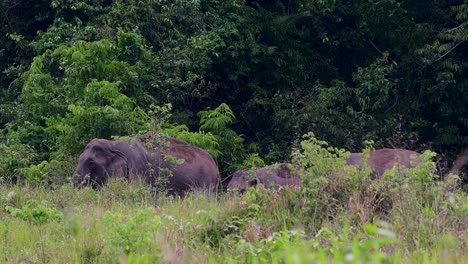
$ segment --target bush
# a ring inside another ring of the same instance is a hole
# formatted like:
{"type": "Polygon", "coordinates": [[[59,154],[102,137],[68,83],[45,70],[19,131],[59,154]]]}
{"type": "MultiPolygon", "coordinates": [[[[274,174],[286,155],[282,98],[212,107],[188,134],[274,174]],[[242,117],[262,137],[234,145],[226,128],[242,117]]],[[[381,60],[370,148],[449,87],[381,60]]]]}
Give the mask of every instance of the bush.
{"type": "Polygon", "coordinates": [[[104,252],[111,254],[123,254],[127,255],[131,253],[135,254],[149,250],[152,252],[158,252],[158,246],[155,242],[156,234],[159,230],[161,224],[161,220],[159,216],[154,214],[154,208],[147,208],[147,209],[136,211],[134,215],[106,212],[103,217],[103,221],[105,225],[105,232],[104,236],[105,242],[104,252]]]}
{"type": "Polygon", "coordinates": [[[14,217],[20,218],[20,219],[36,224],[44,224],[52,221],[61,219],[61,215],[55,208],[50,206],[44,201],[28,200],[25,205],[20,208],[17,208],[9,206],[5,207],[6,211],[10,213],[14,217]]]}
{"type": "MultiPolygon", "coordinates": [[[[322,226],[330,224],[336,227],[341,216],[347,218],[354,230],[366,230],[366,223],[375,223],[382,220],[392,223],[395,229],[395,234],[404,245],[411,250],[434,247],[442,235],[448,233],[461,239],[460,234],[467,227],[460,223],[468,220],[468,214],[460,212],[466,210],[467,195],[457,188],[458,178],[448,178],[444,181],[438,181],[434,163],[432,159],[436,154],[429,151],[423,153],[417,166],[413,168],[401,170],[396,166],[377,179],[370,179],[370,168],[358,169],[345,165],[344,157],[348,154],[336,148],[328,147],[327,143],[317,139],[309,133],[301,143],[301,149],[295,150],[292,155],[295,162],[301,165],[304,170],[304,185],[300,193],[303,200],[298,206],[298,211],[312,234],[317,233],[322,226]]],[[[364,156],[368,156],[369,150],[364,150],[364,156]]],[[[363,165],[367,161],[364,157],[363,165]]]]}
{"type": "Polygon", "coordinates": [[[392,245],[395,241],[395,236],[392,230],[384,223],[378,225],[366,224],[367,231],[363,238],[357,235],[353,237],[349,237],[345,234],[339,234],[326,228],[322,228],[315,236],[311,237],[307,235],[301,230],[283,230],[272,234],[266,238],[252,243],[245,240],[239,241],[235,250],[239,253],[233,257],[234,261],[242,263],[327,263],[331,261],[334,263],[389,263],[391,258],[382,251],[386,247],[392,245]]]}
{"type": "Polygon", "coordinates": [[[304,200],[302,206],[304,207],[302,212],[312,225],[311,228],[318,230],[324,220],[334,218],[347,210],[349,200],[353,193],[360,189],[362,185],[369,181],[370,170],[364,166],[364,169],[358,172],[355,167],[346,165],[346,158],[350,153],[338,148],[331,147],[324,141],[317,140],[312,133],[304,135],[304,139],[301,143],[301,148],[293,150],[292,157],[294,163],[298,164],[303,172],[299,171],[299,174],[303,174],[303,186],[301,190],[301,194],[304,200]]]}
{"type": "Polygon", "coordinates": [[[24,144],[15,143],[7,144],[0,144],[0,151],[3,155],[0,155],[0,184],[6,183],[9,184],[16,183],[19,179],[21,175],[21,169],[27,167],[30,163],[34,161],[37,156],[31,148],[24,144]]]}

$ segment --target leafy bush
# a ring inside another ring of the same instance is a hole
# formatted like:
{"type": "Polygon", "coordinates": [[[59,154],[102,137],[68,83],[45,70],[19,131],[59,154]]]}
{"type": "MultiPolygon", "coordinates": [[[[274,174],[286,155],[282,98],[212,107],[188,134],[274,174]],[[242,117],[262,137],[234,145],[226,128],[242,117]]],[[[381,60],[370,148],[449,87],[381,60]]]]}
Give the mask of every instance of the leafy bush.
{"type": "Polygon", "coordinates": [[[217,158],[222,154],[219,149],[219,145],[217,137],[210,132],[206,133],[202,131],[194,132],[190,132],[188,127],[185,125],[173,125],[173,126],[166,124],[162,132],[168,135],[174,136],[187,142],[193,145],[197,146],[206,150],[211,155],[215,158],[217,158]]]}
{"type": "MultiPolygon", "coordinates": [[[[323,141],[317,140],[312,133],[304,135],[304,139],[301,143],[301,148],[293,151],[292,156],[293,162],[299,165],[302,169],[298,173],[303,174],[303,187],[300,194],[304,197],[304,212],[313,225],[317,228],[321,225],[324,220],[330,217],[335,217],[346,210],[351,195],[359,189],[363,182],[369,180],[370,170],[365,165],[363,170],[358,172],[355,167],[346,165],[346,158],[350,153],[334,147],[329,147],[327,142],[323,141]]],[[[363,164],[367,158],[363,158],[363,164]]]]}
{"type": "Polygon", "coordinates": [[[89,140],[95,137],[105,138],[109,138],[114,135],[119,134],[127,135],[142,129],[144,124],[149,121],[148,116],[139,108],[135,106],[132,100],[125,95],[121,94],[116,83],[110,83],[106,81],[93,81],[87,85],[84,95],[83,103],[71,104],[68,107],[68,111],[65,116],[56,117],[52,117],[47,120],[48,127],[46,130],[48,137],[56,139],[51,143],[59,150],[74,153],[78,153],[89,140]],[[80,141],[80,145],[75,143],[80,141]]]}
{"type": "Polygon", "coordinates": [[[396,235],[409,247],[433,247],[441,233],[450,232],[455,236],[459,236],[459,230],[465,229],[458,221],[464,221],[468,215],[459,214],[464,206],[459,207],[467,197],[462,191],[456,189],[458,178],[449,179],[438,182],[434,163],[432,159],[436,154],[427,150],[420,156],[418,165],[410,169],[402,169],[396,166],[377,179],[370,179],[370,169],[365,166],[369,150],[364,151],[361,170],[345,165],[344,157],[346,153],[339,149],[328,147],[327,143],[316,139],[309,133],[301,143],[301,148],[293,152],[293,160],[302,166],[304,170],[304,185],[300,193],[303,199],[298,211],[303,217],[307,227],[315,234],[324,224],[336,222],[340,216],[345,215],[352,225],[359,229],[366,228],[363,223],[371,223],[381,220],[391,222],[398,231],[396,235]],[[453,229],[449,231],[443,227],[448,221],[453,229]],[[450,199],[454,191],[460,194],[455,195],[459,200],[450,199]],[[414,222],[416,217],[421,225],[414,222]],[[418,234],[416,239],[413,234],[418,234]]]}
{"type": "Polygon", "coordinates": [[[115,40],[77,41],[69,45],[61,45],[52,50],[48,50],[34,59],[29,70],[22,77],[22,90],[20,96],[22,107],[21,116],[8,124],[6,137],[11,139],[9,144],[0,146],[0,148],[11,149],[1,156],[0,169],[9,180],[17,177],[22,171],[31,182],[44,182],[60,179],[46,176],[57,173],[57,169],[65,167],[64,162],[81,151],[89,140],[96,137],[109,138],[115,135],[123,135],[134,134],[144,129],[150,118],[141,107],[145,106],[151,99],[146,92],[149,75],[145,75],[151,63],[151,54],[145,47],[141,38],[137,34],[118,31],[115,40]],[[51,160],[57,160],[61,165],[53,164],[51,160]],[[26,168],[35,163],[34,167],[26,168]]]}
{"type": "Polygon", "coordinates": [[[161,220],[159,216],[154,214],[154,208],[148,208],[143,210],[138,211],[132,216],[119,213],[114,213],[108,212],[104,214],[103,219],[105,226],[105,236],[104,234],[105,244],[104,251],[110,254],[119,254],[123,253],[127,255],[131,253],[135,253],[144,252],[149,249],[153,252],[158,251],[158,246],[155,242],[155,236],[159,229],[161,224],[161,220]]]}
{"type": "Polygon", "coordinates": [[[206,149],[213,157],[217,158],[220,167],[226,171],[231,171],[237,168],[239,168],[246,157],[246,152],[242,135],[238,135],[235,131],[228,127],[233,123],[235,118],[234,114],[227,104],[223,103],[213,110],[205,110],[198,113],[200,120],[200,130],[197,132],[189,132],[188,128],[184,125],[174,126],[166,126],[163,130],[164,133],[175,136],[192,144],[206,149]]]}
{"type": "Polygon", "coordinates": [[[339,234],[327,228],[323,228],[314,236],[309,236],[300,230],[283,230],[276,232],[265,238],[258,241],[253,242],[240,239],[233,250],[236,254],[231,256],[230,261],[246,263],[326,263],[331,261],[335,263],[343,263],[347,262],[358,263],[389,263],[391,260],[390,256],[383,252],[387,247],[395,245],[395,235],[387,223],[381,223],[377,225],[371,224],[366,224],[366,231],[362,237],[357,235],[352,237],[344,231],[339,234]]]}
{"type": "Polygon", "coordinates": [[[39,164],[35,165],[32,165],[31,167],[23,169],[23,174],[26,181],[30,183],[37,184],[44,183],[44,184],[48,183],[50,172],[51,174],[51,169],[50,164],[46,161],[44,161],[39,164]]]}
{"type": "Polygon", "coordinates": [[[245,207],[241,207],[225,213],[221,219],[210,218],[207,224],[208,228],[201,232],[201,240],[205,243],[209,245],[214,248],[222,248],[229,247],[229,245],[232,241],[236,241],[241,238],[241,234],[244,226],[254,219],[259,216],[260,210],[260,205],[253,203],[245,207]]]}
{"type": "Polygon", "coordinates": [[[57,220],[61,220],[61,214],[55,208],[50,206],[44,201],[28,200],[25,205],[20,208],[10,207],[12,206],[6,206],[6,211],[10,213],[14,217],[16,217],[34,224],[45,224],[51,221],[57,220]]]}
{"type": "Polygon", "coordinates": [[[21,173],[21,169],[26,167],[34,161],[38,155],[27,145],[16,143],[10,143],[9,145],[7,141],[7,144],[0,143],[0,152],[3,153],[0,157],[0,183],[5,183],[9,184],[16,183],[20,177],[21,173]]]}
{"type": "Polygon", "coordinates": [[[69,153],[76,153],[93,137],[109,138],[113,135],[120,134],[128,134],[142,129],[142,125],[149,121],[145,113],[136,105],[135,101],[143,100],[144,94],[144,89],[142,84],[138,82],[138,72],[142,73],[146,68],[134,60],[147,62],[149,53],[128,50],[123,48],[124,43],[141,41],[136,34],[120,32],[117,39],[116,43],[106,40],[91,42],[80,41],[71,46],[60,46],[56,50],[47,52],[37,57],[26,74],[24,87],[21,97],[32,121],[35,125],[44,129],[47,144],[50,150],[59,150],[69,153]],[[131,98],[124,94],[131,94],[131,98]]]}

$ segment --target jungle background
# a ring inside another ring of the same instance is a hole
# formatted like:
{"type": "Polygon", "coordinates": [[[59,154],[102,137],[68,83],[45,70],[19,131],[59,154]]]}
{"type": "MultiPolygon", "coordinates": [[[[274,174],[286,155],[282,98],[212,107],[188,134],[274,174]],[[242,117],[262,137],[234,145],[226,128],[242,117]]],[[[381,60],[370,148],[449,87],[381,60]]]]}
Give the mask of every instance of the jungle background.
{"type": "Polygon", "coordinates": [[[453,158],[468,145],[468,30],[468,2],[463,0],[228,0],[0,0],[0,263],[279,263],[465,263],[468,258],[468,196],[458,177],[446,174],[453,158]],[[302,189],[274,191],[254,187],[243,194],[221,193],[209,195],[192,193],[183,198],[156,193],[144,184],[113,180],[99,191],[88,188],[72,189],[70,179],[80,153],[92,138],[115,138],[145,133],[154,133],[175,136],[208,150],[219,164],[222,178],[240,168],[256,168],[276,162],[290,161],[301,165],[307,173],[302,189]],[[402,176],[400,171],[393,170],[380,179],[372,180],[368,170],[359,171],[344,164],[345,151],[368,153],[369,148],[408,148],[420,152],[428,149],[438,153],[424,152],[422,163],[402,176]]]}
{"type": "Polygon", "coordinates": [[[468,144],[467,33],[467,1],[438,0],[404,1],[389,0],[375,1],[304,0],[264,1],[97,1],[56,0],[47,1],[7,0],[0,2],[0,95],[1,99],[0,110],[0,174],[7,182],[24,176],[24,169],[41,163],[51,171],[63,169],[61,164],[74,160],[89,140],[96,137],[105,138],[141,133],[155,126],[207,149],[216,156],[224,175],[239,167],[246,160],[258,157],[269,163],[286,160],[292,147],[297,146],[302,135],[310,131],[332,145],[356,152],[361,150],[367,141],[374,141],[374,147],[398,147],[419,151],[430,149],[450,159],[468,144]]]}

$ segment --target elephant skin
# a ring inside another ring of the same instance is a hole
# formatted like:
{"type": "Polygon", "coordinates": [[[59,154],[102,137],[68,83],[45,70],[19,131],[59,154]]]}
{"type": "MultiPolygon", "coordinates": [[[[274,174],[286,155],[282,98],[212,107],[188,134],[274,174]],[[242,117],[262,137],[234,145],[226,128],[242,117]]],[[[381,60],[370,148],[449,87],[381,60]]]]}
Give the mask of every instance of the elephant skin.
{"type": "Polygon", "coordinates": [[[460,154],[456,157],[452,164],[452,166],[449,173],[454,174],[460,176],[462,183],[462,185],[467,185],[468,183],[468,177],[467,173],[468,165],[468,148],[462,150],[460,154]]]}
{"type": "MultiPolygon", "coordinates": [[[[420,161],[420,154],[414,151],[403,149],[380,149],[371,151],[367,164],[371,168],[372,172],[372,177],[377,178],[384,174],[386,170],[391,170],[396,164],[400,165],[406,168],[414,168],[420,161]]],[[[351,153],[347,160],[347,165],[353,165],[359,168],[361,165],[362,153],[351,153]]]]}
{"type": "Polygon", "coordinates": [[[243,191],[247,190],[248,188],[257,184],[257,180],[255,175],[255,171],[241,170],[237,170],[224,181],[227,182],[226,189],[230,190],[235,189],[237,189],[243,191]]]}
{"type": "Polygon", "coordinates": [[[465,166],[468,166],[468,148],[466,148],[459,154],[453,162],[450,171],[450,173],[458,175],[460,175],[462,171],[465,166]]]}
{"type": "Polygon", "coordinates": [[[241,191],[245,191],[248,187],[254,186],[260,183],[261,184],[268,188],[273,188],[278,189],[283,186],[290,186],[294,187],[302,185],[302,180],[296,175],[291,171],[290,166],[294,165],[283,163],[270,165],[262,168],[261,168],[256,171],[239,170],[234,173],[228,177],[227,182],[228,180],[227,188],[228,190],[237,189],[241,191]]]}
{"type": "Polygon", "coordinates": [[[152,185],[156,185],[158,181],[166,181],[168,190],[172,193],[181,194],[192,188],[215,190],[219,184],[219,170],[213,158],[205,150],[191,145],[184,141],[173,138],[164,138],[162,144],[150,144],[137,138],[132,138],[131,142],[120,140],[92,139],[87,145],[84,151],[80,156],[78,165],[73,175],[74,186],[90,185],[94,188],[99,188],[106,182],[109,177],[121,177],[130,180],[140,178],[152,185]]]}

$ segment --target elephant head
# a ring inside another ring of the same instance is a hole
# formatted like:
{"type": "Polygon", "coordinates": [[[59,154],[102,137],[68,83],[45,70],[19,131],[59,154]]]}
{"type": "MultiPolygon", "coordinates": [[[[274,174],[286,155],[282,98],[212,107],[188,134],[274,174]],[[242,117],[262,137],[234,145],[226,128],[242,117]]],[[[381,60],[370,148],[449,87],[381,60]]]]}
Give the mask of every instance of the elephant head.
{"type": "Polygon", "coordinates": [[[282,186],[289,186],[293,187],[302,185],[302,181],[290,168],[291,164],[284,163],[280,163],[263,167],[254,172],[242,170],[237,171],[227,179],[229,181],[227,185],[227,189],[237,189],[241,191],[244,191],[250,187],[258,184],[262,184],[268,188],[275,188],[277,189],[282,186]]]}
{"type": "Polygon", "coordinates": [[[282,186],[286,186],[295,187],[302,185],[302,181],[300,177],[298,177],[298,171],[294,171],[293,165],[285,163],[280,163],[264,167],[257,171],[257,176],[258,182],[262,184],[266,187],[272,187],[277,189],[282,186]]]}
{"type": "Polygon", "coordinates": [[[128,177],[127,154],[130,150],[129,147],[121,142],[102,139],[94,139],[89,143],[88,143],[84,151],[80,156],[78,165],[73,175],[73,182],[74,186],[90,185],[94,188],[98,188],[102,186],[110,176],[128,177]]]}
{"type": "Polygon", "coordinates": [[[257,180],[255,174],[255,172],[244,170],[239,170],[230,175],[226,180],[227,184],[226,187],[228,190],[232,190],[236,189],[242,192],[246,191],[248,188],[257,184],[257,180]]]}

